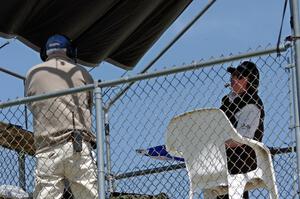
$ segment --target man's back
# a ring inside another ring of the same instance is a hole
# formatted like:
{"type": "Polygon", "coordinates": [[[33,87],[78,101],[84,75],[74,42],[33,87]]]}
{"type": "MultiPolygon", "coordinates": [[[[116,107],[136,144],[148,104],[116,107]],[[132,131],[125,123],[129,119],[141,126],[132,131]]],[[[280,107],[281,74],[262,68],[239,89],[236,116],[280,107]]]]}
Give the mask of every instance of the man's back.
{"type": "MultiPolygon", "coordinates": [[[[67,132],[73,129],[72,128],[85,130],[84,139],[88,141],[94,137],[90,132],[91,130],[91,116],[92,96],[91,92],[84,92],[35,102],[29,104],[29,107],[34,117],[35,142],[37,149],[37,153],[47,148],[51,145],[60,144],[70,139],[70,133],[67,132]],[[73,124],[73,117],[75,122],[75,127],[73,124]]],[[[26,95],[28,96],[39,95],[44,93],[53,92],[61,90],[65,90],[69,88],[78,87],[93,83],[93,79],[85,69],[72,63],[72,61],[65,57],[61,58],[53,58],[30,69],[26,77],[26,95]]]]}

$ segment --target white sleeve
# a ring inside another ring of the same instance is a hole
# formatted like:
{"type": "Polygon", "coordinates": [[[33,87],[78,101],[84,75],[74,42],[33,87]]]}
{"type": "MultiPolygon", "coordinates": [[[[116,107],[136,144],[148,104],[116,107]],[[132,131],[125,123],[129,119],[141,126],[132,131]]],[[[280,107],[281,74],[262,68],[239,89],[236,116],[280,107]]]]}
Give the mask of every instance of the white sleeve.
{"type": "Polygon", "coordinates": [[[259,125],[261,112],[257,106],[253,104],[249,104],[244,107],[236,114],[237,124],[237,128],[236,128],[238,133],[245,137],[253,139],[254,137],[255,132],[257,129],[259,125]]]}

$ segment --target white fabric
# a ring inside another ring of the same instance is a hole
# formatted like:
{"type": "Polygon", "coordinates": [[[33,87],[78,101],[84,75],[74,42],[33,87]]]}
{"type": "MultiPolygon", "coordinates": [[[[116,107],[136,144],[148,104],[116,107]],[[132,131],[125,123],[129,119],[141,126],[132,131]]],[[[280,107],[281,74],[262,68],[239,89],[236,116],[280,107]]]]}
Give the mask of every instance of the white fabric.
{"type": "Polygon", "coordinates": [[[172,119],[168,126],[166,137],[166,145],[167,149],[170,153],[181,154],[185,160],[186,165],[190,181],[190,199],[192,199],[195,192],[203,191],[205,198],[211,198],[228,193],[231,199],[241,199],[246,186],[247,191],[248,182],[252,182],[251,188],[262,187],[268,188],[270,193],[271,199],[278,199],[278,192],[275,183],[275,174],[270,153],[268,149],[261,143],[241,136],[232,125],[226,116],[224,112],[219,109],[201,109],[182,114],[172,119]],[[254,149],[257,156],[257,168],[245,174],[237,174],[233,175],[229,174],[227,167],[227,161],[225,143],[229,138],[242,144],[245,144],[254,149]]]}
{"type": "Polygon", "coordinates": [[[34,193],[34,199],[60,199],[63,193],[65,185],[65,178],[68,179],[71,189],[75,199],[94,199],[98,197],[97,186],[97,181],[96,166],[95,162],[91,156],[91,149],[90,144],[82,143],[83,148],[82,152],[77,152],[73,151],[73,142],[67,142],[66,144],[57,146],[48,151],[37,154],[36,181],[36,185],[34,193]]]}
{"type": "Polygon", "coordinates": [[[250,138],[254,138],[255,132],[257,129],[259,125],[261,112],[257,106],[253,104],[249,104],[245,106],[240,110],[240,111],[236,113],[236,120],[238,121],[236,129],[238,133],[245,137],[250,138]]]}
{"type": "MultiPolygon", "coordinates": [[[[243,107],[240,111],[235,114],[236,120],[238,123],[236,128],[237,132],[241,134],[243,136],[249,138],[254,138],[255,132],[257,129],[259,125],[261,112],[259,108],[254,104],[247,104],[247,105],[243,107]]],[[[235,92],[231,91],[228,95],[230,101],[233,102],[234,99],[239,96],[235,92]]]]}

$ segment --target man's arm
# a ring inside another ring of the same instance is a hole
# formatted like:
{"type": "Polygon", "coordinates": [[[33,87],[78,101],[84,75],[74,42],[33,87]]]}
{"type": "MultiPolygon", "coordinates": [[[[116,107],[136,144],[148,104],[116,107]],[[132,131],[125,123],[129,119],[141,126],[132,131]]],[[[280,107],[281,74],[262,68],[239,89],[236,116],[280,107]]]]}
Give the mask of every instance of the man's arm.
{"type": "MultiPolygon", "coordinates": [[[[237,113],[236,118],[238,123],[236,129],[238,133],[244,137],[246,137],[252,139],[254,138],[255,132],[257,129],[259,125],[260,119],[260,114],[261,114],[260,110],[256,105],[252,104],[249,104],[244,107],[243,107],[239,113],[237,113]]],[[[235,141],[230,139],[231,140],[227,140],[225,144],[227,148],[228,147],[236,147],[241,145],[241,144],[235,141]]]]}

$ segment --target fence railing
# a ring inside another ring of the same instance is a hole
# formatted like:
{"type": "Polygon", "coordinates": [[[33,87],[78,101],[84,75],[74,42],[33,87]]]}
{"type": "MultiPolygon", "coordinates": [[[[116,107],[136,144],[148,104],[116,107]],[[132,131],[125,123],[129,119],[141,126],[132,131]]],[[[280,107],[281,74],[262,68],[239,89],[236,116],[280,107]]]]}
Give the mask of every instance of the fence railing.
{"type": "MultiPolygon", "coordinates": [[[[147,149],[157,146],[163,146],[167,143],[165,138],[168,126],[174,117],[190,111],[212,107],[219,108],[223,97],[231,91],[226,85],[230,80],[230,75],[226,70],[228,66],[236,66],[246,60],[250,60],[256,64],[260,73],[259,95],[264,105],[265,116],[264,121],[264,130],[262,142],[270,149],[272,156],[272,162],[275,172],[279,198],[292,198],[297,194],[296,181],[296,163],[293,109],[293,101],[294,69],[289,46],[283,46],[281,56],[277,57],[275,48],[258,49],[243,54],[204,61],[193,64],[135,76],[107,82],[100,82],[80,88],[75,88],[64,91],[14,100],[0,104],[1,135],[0,140],[2,147],[0,151],[1,165],[0,180],[2,184],[19,186],[29,193],[33,193],[35,189],[35,173],[36,163],[34,138],[33,133],[37,124],[32,122],[34,117],[31,113],[25,114],[24,104],[33,104],[38,101],[52,100],[48,108],[52,110],[51,114],[45,109],[41,110],[46,118],[52,118],[58,117],[63,129],[65,119],[60,118],[64,111],[58,108],[54,110],[55,101],[67,96],[71,104],[73,95],[79,96],[94,89],[102,88],[102,95],[100,100],[94,100],[98,107],[92,111],[92,131],[99,137],[104,136],[102,140],[98,140],[98,149],[104,146],[103,154],[98,152],[98,166],[102,164],[105,170],[98,169],[98,173],[105,173],[106,183],[99,183],[106,191],[106,195],[121,194],[128,194],[155,195],[159,197],[180,198],[188,198],[190,188],[189,173],[186,169],[186,164],[165,156],[154,157],[147,153],[147,149]],[[20,165],[18,159],[21,152],[25,158],[25,167],[20,165]],[[134,82],[125,93],[121,91],[129,82],[134,82]],[[25,182],[20,182],[20,175],[24,175],[25,182]],[[111,100],[118,96],[117,100],[111,100]]],[[[249,191],[250,198],[268,198],[268,192],[264,189],[260,188],[249,191]]],[[[193,141],[205,146],[212,143],[203,143],[202,137],[195,137],[193,141]]],[[[50,129],[43,129],[44,123],[39,123],[40,127],[47,133],[52,133],[50,129]]],[[[203,198],[203,192],[198,192],[194,197],[203,198]]],[[[204,121],[193,121],[196,125],[204,121]]],[[[205,122],[210,123],[211,119],[205,122]]]]}

